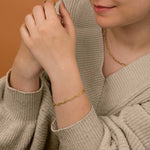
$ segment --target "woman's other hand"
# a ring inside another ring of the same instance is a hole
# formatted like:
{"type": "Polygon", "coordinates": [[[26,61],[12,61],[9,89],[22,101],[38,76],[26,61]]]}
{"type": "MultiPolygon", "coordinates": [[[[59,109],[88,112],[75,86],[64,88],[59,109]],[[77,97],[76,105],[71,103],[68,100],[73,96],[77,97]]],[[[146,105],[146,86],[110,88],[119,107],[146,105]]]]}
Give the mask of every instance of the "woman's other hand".
{"type": "Polygon", "coordinates": [[[16,56],[13,64],[12,69],[10,76],[10,80],[9,82],[11,87],[12,87],[19,90],[29,92],[37,90],[39,87],[39,76],[42,70],[43,70],[40,64],[38,63],[24,43],[22,39],[20,45],[18,52],[16,56]]]}
{"type": "Polygon", "coordinates": [[[43,4],[43,7],[39,5],[35,6],[33,9],[32,13],[27,15],[25,18],[25,24],[22,24],[20,30],[22,38],[32,54],[41,65],[44,69],[49,75],[49,77],[53,79],[53,77],[59,76],[62,72],[63,69],[68,67],[65,65],[70,65],[75,64],[76,67],[75,52],[76,35],[75,28],[73,22],[69,13],[64,6],[62,2],[59,7],[59,11],[61,15],[63,18],[63,25],[62,25],[54,7],[54,3],[50,0],[43,4]]]}

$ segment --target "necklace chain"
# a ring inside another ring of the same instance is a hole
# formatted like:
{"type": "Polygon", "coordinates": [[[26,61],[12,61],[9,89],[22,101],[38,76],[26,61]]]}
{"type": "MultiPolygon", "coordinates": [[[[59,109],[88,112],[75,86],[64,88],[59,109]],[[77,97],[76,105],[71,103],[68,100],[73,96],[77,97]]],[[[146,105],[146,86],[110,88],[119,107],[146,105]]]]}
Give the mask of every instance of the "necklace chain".
{"type": "Polygon", "coordinates": [[[107,37],[107,31],[108,30],[104,29],[104,38],[106,45],[107,51],[108,49],[109,54],[113,59],[114,61],[123,66],[127,66],[129,64],[126,64],[122,63],[113,56],[108,46],[107,37]]]}

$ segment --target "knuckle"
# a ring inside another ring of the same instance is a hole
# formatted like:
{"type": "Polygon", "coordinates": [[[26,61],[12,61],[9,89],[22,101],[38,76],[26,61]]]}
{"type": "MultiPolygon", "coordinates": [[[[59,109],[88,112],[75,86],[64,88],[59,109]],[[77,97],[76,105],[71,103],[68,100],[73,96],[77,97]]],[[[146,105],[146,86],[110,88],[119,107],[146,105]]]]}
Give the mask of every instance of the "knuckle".
{"type": "Polygon", "coordinates": [[[43,7],[41,5],[37,5],[35,6],[34,6],[32,10],[33,12],[37,11],[43,7]]]}
{"type": "Polygon", "coordinates": [[[21,32],[24,27],[24,25],[23,23],[20,27],[20,30],[21,32]]]}
{"type": "Polygon", "coordinates": [[[23,33],[25,31],[26,27],[27,26],[23,23],[20,27],[19,29],[20,33],[23,33]]]}
{"type": "Polygon", "coordinates": [[[25,22],[27,22],[31,16],[31,14],[27,14],[25,17],[25,22]]]}
{"type": "Polygon", "coordinates": [[[45,34],[46,32],[45,26],[40,25],[37,29],[38,31],[39,32],[45,34]]]}
{"type": "MultiPolygon", "coordinates": [[[[59,23],[58,25],[56,18],[52,18],[49,23],[51,25],[49,26],[53,26],[52,27],[57,29],[59,27],[59,23]]],[[[61,21],[61,19],[58,20],[61,21]]]]}

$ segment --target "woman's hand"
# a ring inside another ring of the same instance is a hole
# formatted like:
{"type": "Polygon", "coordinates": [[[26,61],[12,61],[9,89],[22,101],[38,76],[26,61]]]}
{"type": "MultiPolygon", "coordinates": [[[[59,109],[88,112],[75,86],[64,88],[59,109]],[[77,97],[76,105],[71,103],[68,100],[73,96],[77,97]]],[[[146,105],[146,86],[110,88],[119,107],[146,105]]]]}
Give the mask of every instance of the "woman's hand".
{"type": "Polygon", "coordinates": [[[13,64],[12,71],[18,72],[22,78],[30,79],[34,78],[38,78],[40,74],[43,69],[42,67],[34,57],[30,51],[26,46],[26,45],[23,40],[21,40],[19,49],[16,56],[13,64]]]}
{"type": "Polygon", "coordinates": [[[38,62],[33,56],[22,40],[21,41],[20,46],[18,52],[16,56],[13,64],[12,69],[9,80],[10,86],[16,89],[27,92],[35,91],[40,88],[39,87],[40,83],[39,82],[39,76],[41,72],[43,69],[41,65],[38,62]]]}
{"type": "Polygon", "coordinates": [[[57,75],[55,74],[60,74],[62,71],[66,66],[66,65],[75,64],[76,66],[75,52],[76,36],[75,27],[69,13],[64,6],[63,3],[60,4],[59,11],[61,15],[63,18],[63,24],[65,25],[62,25],[54,7],[54,3],[50,0],[43,4],[43,7],[39,5],[38,5],[33,8],[33,12],[25,17],[25,24],[22,25],[20,29],[21,35],[26,45],[29,49],[33,55],[49,75],[51,79],[52,78],[57,75]]]}

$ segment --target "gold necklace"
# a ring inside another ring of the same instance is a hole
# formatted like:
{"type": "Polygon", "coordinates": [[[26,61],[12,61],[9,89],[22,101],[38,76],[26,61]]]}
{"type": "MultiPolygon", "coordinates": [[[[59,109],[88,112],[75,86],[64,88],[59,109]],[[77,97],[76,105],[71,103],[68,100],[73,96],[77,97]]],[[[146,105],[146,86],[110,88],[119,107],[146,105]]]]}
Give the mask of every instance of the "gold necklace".
{"type": "Polygon", "coordinates": [[[107,30],[106,29],[102,29],[104,30],[104,38],[106,45],[107,51],[108,49],[109,54],[113,59],[113,60],[123,66],[127,66],[129,64],[126,64],[122,63],[115,58],[112,54],[108,46],[107,37],[107,30]]]}

